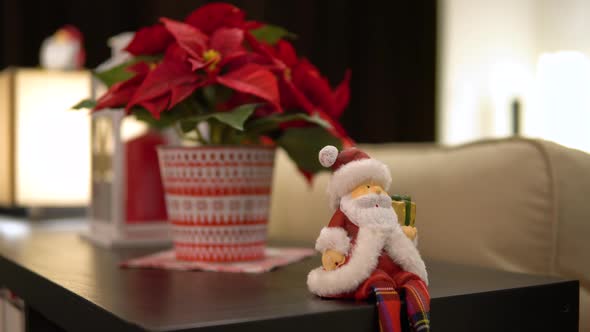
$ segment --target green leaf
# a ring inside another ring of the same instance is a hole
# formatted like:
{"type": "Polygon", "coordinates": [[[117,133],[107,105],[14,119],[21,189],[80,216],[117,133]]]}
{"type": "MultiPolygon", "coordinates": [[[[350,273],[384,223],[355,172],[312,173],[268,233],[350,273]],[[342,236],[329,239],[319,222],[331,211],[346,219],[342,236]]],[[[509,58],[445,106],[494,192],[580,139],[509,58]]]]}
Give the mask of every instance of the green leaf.
{"type": "Polygon", "coordinates": [[[183,133],[187,133],[192,131],[195,130],[196,125],[197,127],[198,122],[193,120],[187,120],[185,121],[180,121],[180,127],[183,133]]]}
{"type": "Polygon", "coordinates": [[[203,96],[205,104],[213,108],[215,105],[227,102],[232,95],[234,90],[228,88],[224,86],[215,84],[216,85],[210,85],[206,86],[201,89],[203,96]]]}
{"type": "Polygon", "coordinates": [[[290,114],[276,114],[272,115],[249,122],[246,126],[246,130],[251,133],[260,134],[266,133],[270,132],[279,128],[280,124],[287,122],[294,121],[303,121],[314,124],[318,125],[324,128],[331,129],[331,125],[327,122],[316,115],[311,116],[307,114],[303,113],[292,113],[290,114]]]}
{"type": "Polygon", "coordinates": [[[158,61],[161,58],[154,56],[138,56],[124,63],[107,70],[98,72],[96,71],[94,72],[94,76],[104,83],[107,87],[111,87],[113,84],[127,80],[131,78],[136,74],[127,70],[128,67],[132,65],[142,61],[150,63],[158,61]]]}
{"type": "Polygon", "coordinates": [[[117,66],[105,71],[99,72],[94,72],[94,76],[104,83],[107,87],[111,87],[113,84],[127,80],[133,77],[134,75],[133,73],[126,70],[127,67],[133,63],[127,62],[117,66]]]}
{"type": "MultiPolygon", "coordinates": [[[[178,122],[192,121],[190,118],[202,112],[202,108],[196,101],[191,98],[187,98],[169,110],[160,113],[160,119],[154,118],[151,113],[144,108],[138,106],[133,108],[131,112],[136,118],[136,119],[147,123],[151,127],[157,129],[163,129],[174,125],[178,122]]],[[[187,128],[189,124],[184,124],[185,128],[187,128]]],[[[191,129],[195,129],[194,125],[191,129]]],[[[196,127],[196,121],[194,121],[195,125],[196,127]]],[[[180,126],[183,126],[182,122],[180,126]]]]}
{"type": "Polygon", "coordinates": [[[188,120],[198,122],[211,119],[214,119],[235,129],[242,131],[244,130],[244,124],[253,113],[256,108],[260,104],[244,104],[230,111],[226,112],[215,112],[201,115],[193,116],[185,120],[188,120]]]}
{"type": "Polygon", "coordinates": [[[92,109],[96,106],[97,102],[95,100],[89,99],[84,99],[76,104],[70,108],[76,110],[83,109],[92,109]]]}
{"type": "Polygon", "coordinates": [[[215,97],[216,93],[214,85],[209,85],[207,86],[206,86],[201,89],[204,100],[207,106],[208,105],[214,105],[215,103],[215,97]]]}
{"type": "Polygon", "coordinates": [[[281,27],[274,25],[266,24],[266,25],[250,31],[255,38],[259,41],[267,42],[272,45],[276,44],[280,39],[286,38],[293,39],[297,38],[296,35],[281,27]]]}
{"type": "Polygon", "coordinates": [[[137,107],[133,107],[135,108],[132,108],[131,112],[136,119],[143,122],[147,123],[150,127],[158,129],[162,129],[166,127],[167,126],[163,124],[158,120],[153,117],[150,112],[143,108],[137,107]]]}
{"type": "Polygon", "coordinates": [[[175,124],[179,119],[179,114],[173,110],[162,112],[159,119],[154,118],[150,112],[143,108],[139,107],[134,107],[131,112],[137,119],[146,123],[151,127],[160,130],[171,126],[175,124]]]}
{"type": "Polygon", "coordinates": [[[324,127],[294,127],[286,130],[276,141],[279,146],[283,148],[300,169],[304,170],[311,173],[316,173],[324,169],[317,159],[318,152],[325,146],[330,145],[336,146],[340,151],[342,145],[341,141],[328,132],[324,127]]]}

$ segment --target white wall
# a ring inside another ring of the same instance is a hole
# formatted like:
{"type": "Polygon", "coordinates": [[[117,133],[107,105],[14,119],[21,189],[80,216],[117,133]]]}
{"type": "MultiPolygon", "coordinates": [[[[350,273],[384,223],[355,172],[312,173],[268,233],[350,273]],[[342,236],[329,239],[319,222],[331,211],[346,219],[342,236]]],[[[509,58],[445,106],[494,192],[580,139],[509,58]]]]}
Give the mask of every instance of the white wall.
{"type": "Polygon", "coordinates": [[[511,98],[522,95],[533,74],[534,50],[534,0],[478,0],[439,0],[439,75],[438,94],[439,128],[439,141],[451,144],[460,143],[480,138],[507,135],[510,131],[509,107],[511,98]]]}
{"type": "Polygon", "coordinates": [[[535,25],[536,35],[537,51],[549,52],[553,52],[561,50],[570,50],[577,49],[590,55],[590,1],[586,0],[539,0],[535,2],[536,4],[536,20],[535,25]]]}
{"type": "MultiPolygon", "coordinates": [[[[510,105],[513,98],[519,98],[522,106],[522,130],[525,135],[545,138],[579,148],[584,148],[584,144],[577,144],[585,140],[590,141],[582,132],[581,124],[590,118],[590,110],[584,110],[585,101],[578,102],[571,93],[566,94],[570,104],[561,101],[566,97],[556,94],[548,95],[554,88],[545,83],[541,84],[537,81],[539,57],[543,53],[564,50],[578,50],[590,55],[590,0],[439,0],[439,25],[438,122],[438,141],[447,144],[456,144],[483,138],[510,136],[512,123],[510,105]],[[577,123],[580,128],[575,128],[572,136],[572,123],[577,123]]],[[[569,82],[585,83],[583,67],[579,72],[579,77],[565,78],[569,82]]],[[[580,66],[578,59],[569,66],[580,66]]]]}

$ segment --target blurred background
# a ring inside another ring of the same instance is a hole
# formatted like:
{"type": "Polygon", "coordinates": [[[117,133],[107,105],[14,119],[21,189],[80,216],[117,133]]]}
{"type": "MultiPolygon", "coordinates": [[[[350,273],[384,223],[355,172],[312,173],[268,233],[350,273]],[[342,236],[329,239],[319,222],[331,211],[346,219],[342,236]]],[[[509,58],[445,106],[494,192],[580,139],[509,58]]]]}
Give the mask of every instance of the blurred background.
{"type": "MultiPolygon", "coordinates": [[[[590,22],[590,2],[583,0],[468,0],[378,1],[243,0],[230,2],[244,9],[250,18],[283,26],[300,37],[294,42],[298,51],[317,65],[334,85],[341,80],[346,68],[352,69],[352,100],[341,120],[353,139],[360,143],[406,142],[432,142],[444,144],[459,144],[481,139],[519,135],[541,138],[590,152],[590,139],[587,128],[590,121],[590,22]]],[[[109,58],[108,37],[155,23],[160,16],[182,19],[188,12],[208,1],[119,1],[111,0],[89,1],[58,0],[54,1],[0,0],[0,68],[39,67],[39,50],[43,40],[65,24],[73,24],[83,33],[87,59],[86,68],[92,69],[109,58]]],[[[85,127],[72,120],[70,127],[62,118],[60,131],[50,125],[51,117],[39,123],[39,115],[28,115],[35,118],[33,130],[22,131],[11,127],[3,116],[12,105],[0,107],[0,154],[22,159],[14,180],[0,180],[0,188],[12,185],[27,173],[23,188],[48,178],[47,174],[71,175],[72,170],[60,168],[64,161],[44,162],[44,169],[39,168],[40,155],[15,154],[8,137],[20,144],[37,146],[44,143],[44,137],[61,137],[61,144],[76,144],[64,158],[79,165],[80,181],[69,189],[57,180],[48,186],[50,193],[64,189],[63,200],[36,199],[35,194],[48,196],[37,188],[28,195],[24,189],[19,194],[33,205],[67,205],[84,206],[89,192],[84,188],[88,160],[78,155],[86,153],[89,142],[84,134],[85,127]],[[81,138],[72,142],[73,136],[81,138]]],[[[74,87],[87,91],[80,83],[70,83],[71,98],[60,104],[63,109],[80,98],[74,87]]],[[[16,91],[29,101],[36,85],[28,81],[16,91]]],[[[10,166],[3,163],[0,172],[8,174],[10,166]]],[[[36,84],[46,89],[49,85],[40,81],[36,84]]],[[[67,113],[68,118],[86,116],[67,113]]]]}
{"type": "MultiPolygon", "coordinates": [[[[353,71],[351,104],[341,119],[351,136],[361,142],[410,141],[435,141],[435,93],[437,13],[437,1],[390,1],[383,5],[349,0],[343,1],[300,1],[244,0],[230,2],[247,11],[249,19],[261,20],[280,25],[300,36],[294,43],[298,52],[312,61],[335,84],[342,79],[347,67],[353,71]]],[[[208,2],[191,0],[175,1],[154,0],[140,1],[121,1],[111,0],[89,1],[60,0],[56,1],[1,0],[0,66],[39,66],[39,47],[44,39],[66,23],[76,26],[84,34],[88,68],[94,68],[111,56],[106,39],[116,34],[154,24],[162,16],[181,20],[192,10],[208,2]]]]}

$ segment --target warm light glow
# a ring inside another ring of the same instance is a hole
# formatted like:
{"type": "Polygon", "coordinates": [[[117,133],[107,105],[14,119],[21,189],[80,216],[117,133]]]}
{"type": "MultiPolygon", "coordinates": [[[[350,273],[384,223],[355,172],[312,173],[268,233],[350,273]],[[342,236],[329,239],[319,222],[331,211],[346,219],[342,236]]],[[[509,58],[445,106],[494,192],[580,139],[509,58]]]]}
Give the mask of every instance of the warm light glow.
{"type": "Polygon", "coordinates": [[[73,111],[69,109],[80,100],[90,96],[90,73],[80,71],[75,72],[52,71],[28,69],[17,71],[15,78],[16,94],[15,98],[16,128],[16,203],[25,206],[73,206],[86,205],[89,200],[90,166],[90,118],[86,111],[73,111]]]}
{"type": "Polygon", "coordinates": [[[27,235],[30,231],[30,226],[26,224],[21,220],[14,220],[3,218],[0,222],[0,234],[8,238],[12,238],[21,237],[27,235]]]}
{"type": "Polygon", "coordinates": [[[515,98],[520,102],[520,131],[522,135],[550,140],[567,146],[590,151],[590,134],[586,135],[590,121],[590,39],[587,32],[590,28],[590,21],[587,16],[590,9],[590,1],[579,0],[523,1],[498,0],[494,1],[447,0],[439,1],[437,50],[438,60],[437,133],[439,142],[450,144],[463,143],[484,138],[494,138],[511,136],[513,122],[511,104],[515,98]]]}
{"type": "Polygon", "coordinates": [[[0,206],[9,206],[13,204],[13,193],[12,182],[13,178],[12,171],[13,173],[12,155],[13,139],[11,130],[12,126],[11,97],[11,73],[8,69],[4,71],[0,72],[0,206]]]}
{"type": "Polygon", "coordinates": [[[530,92],[530,87],[533,81],[533,70],[529,68],[525,63],[512,60],[501,60],[494,63],[491,67],[488,83],[493,113],[489,122],[489,129],[483,133],[488,137],[505,137],[513,135],[513,117],[511,104],[517,99],[520,104],[523,114],[526,107],[526,101],[530,92]]]}
{"type": "Polygon", "coordinates": [[[550,140],[569,147],[590,151],[590,58],[583,53],[572,51],[563,51],[552,53],[548,53],[541,55],[538,62],[535,92],[532,107],[524,122],[526,135],[550,140]]]}
{"type": "MultiPolygon", "coordinates": [[[[121,122],[121,140],[124,142],[131,140],[144,134],[149,130],[148,126],[145,122],[141,122],[134,117],[129,116],[123,118],[121,122]]],[[[123,110],[120,111],[123,112],[123,110]]]]}
{"type": "Polygon", "coordinates": [[[518,97],[524,109],[527,105],[526,98],[534,72],[535,46],[534,42],[536,21],[534,1],[520,1],[500,0],[492,1],[446,0],[438,2],[440,6],[438,24],[437,54],[438,64],[437,129],[438,141],[447,144],[459,144],[484,138],[499,138],[511,135],[511,127],[510,106],[513,99],[518,97]]]}

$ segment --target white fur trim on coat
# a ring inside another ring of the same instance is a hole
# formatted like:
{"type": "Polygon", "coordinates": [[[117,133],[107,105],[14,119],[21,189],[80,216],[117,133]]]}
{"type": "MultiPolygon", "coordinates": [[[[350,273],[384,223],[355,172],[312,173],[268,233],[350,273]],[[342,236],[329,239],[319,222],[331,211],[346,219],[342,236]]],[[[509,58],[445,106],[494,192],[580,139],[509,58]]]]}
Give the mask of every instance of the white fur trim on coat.
{"type": "Polygon", "coordinates": [[[385,244],[385,234],[377,229],[365,228],[360,228],[357,236],[356,243],[352,250],[349,261],[338,269],[330,271],[324,270],[322,266],[313,270],[308,274],[307,283],[310,292],[319,296],[333,296],[351,292],[356,290],[358,286],[370,276],[378,264],[378,259],[382,249],[385,244]]]}
{"type": "Polygon", "coordinates": [[[418,251],[412,242],[405,235],[400,227],[395,227],[390,231],[385,232],[380,228],[360,227],[358,233],[355,246],[351,250],[349,262],[336,270],[327,271],[320,267],[313,270],[308,274],[307,283],[309,291],[319,296],[335,296],[355,291],[372,273],[377,266],[379,256],[384,248],[393,261],[398,264],[405,271],[413,273],[420,277],[428,286],[428,280],[425,265],[418,251]]]}
{"type": "Polygon", "coordinates": [[[400,227],[396,227],[387,240],[385,244],[385,249],[389,257],[404,270],[415,274],[423,280],[428,286],[428,278],[425,264],[416,247],[417,243],[417,237],[415,242],[411,241],[403,232],[400,227]]]}
{"type": "Polygon", "coordinates": [[[340,167],[333,175],[328,185],[327,190],[329,195],[331,207],[335,210],[339,207],[339,202],[341,197],[349,193],[358,186],[366,182],[372,181],[382,186],[386,192],[391,184],[391,175],[388,167],[383,163],[375,159],[361,159],[352,161],[340,167]]]}
{"type": "Polygon", "coordinates": [[[347,255],[350,248],[350,239],[344,229],[339,227],[324,227],[321,231],[319,236],[316,241],[315,249],[322,253],[328,249],[332,249],[338,251],[343,254],[347,255]]]}

